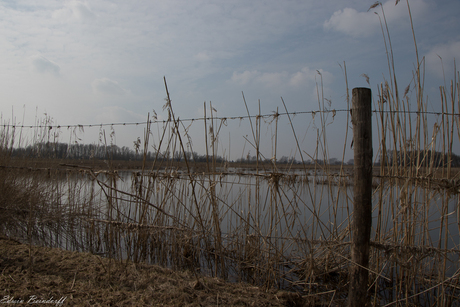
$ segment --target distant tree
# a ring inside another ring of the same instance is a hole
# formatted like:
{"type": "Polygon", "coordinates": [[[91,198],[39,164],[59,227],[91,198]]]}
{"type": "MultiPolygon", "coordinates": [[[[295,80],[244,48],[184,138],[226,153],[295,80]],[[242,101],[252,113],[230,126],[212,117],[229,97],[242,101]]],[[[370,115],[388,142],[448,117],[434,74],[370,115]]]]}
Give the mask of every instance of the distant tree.
{"type": "Polygon", "coordinates": [[[321,165],[325,164],[323,160],[321,159],[315,159],[315,163],[319,165],[321,165]]]}
{"type": "Polygon", "coordinates": [[[328,161],[329,165],[339,165],[341,162],[336,158],[330,158],[328,161]]]}
{"type": "Polygon", "coordinates": [[[283,164],[285,164],[289,162],[289,157],[285,156],[282,156],[278,161],[278,163],[283,164]]]}

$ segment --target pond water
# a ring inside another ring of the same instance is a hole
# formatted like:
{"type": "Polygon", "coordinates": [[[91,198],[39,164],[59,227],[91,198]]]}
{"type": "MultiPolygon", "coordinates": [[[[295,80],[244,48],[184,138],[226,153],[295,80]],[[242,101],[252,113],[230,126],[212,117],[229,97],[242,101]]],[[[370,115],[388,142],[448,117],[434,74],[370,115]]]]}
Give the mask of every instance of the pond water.
{"type": "MultiPolygon", "coordinates": [[[[346,270],[349,263],[349,248],[353,203],[353,188],[347,175],[299,171],[285,173],[251,172],[246,169],[232,169],[213,173],[188,173],[175,170],[142,174],[137,171],[120,171],[115,174],[83,172],[77,173],[71,172],[48,181],[57,195],[59,209],[67,212],[69,217],[50,227],[41,225],[41,238],[46,238],[47,244],[76,250],[87,251],[106,256],[152,262],[167,266],[183,268],[191,267],[203,273],[222,276],[231,280],[243,280],[262,284],[268,282],[286,286],[306,279],[314,266],[318,276],[346,270]]],[[[421,272],[442,272],[447,276],[453,276],[459,269],[459,245],[458,196],[439,189],[376,180],[373,195],[373,225],[371,239],[375,242],[371,255],[374,273],[389,270],[390,277],[400,270],[413,270],[421,272]]]]}

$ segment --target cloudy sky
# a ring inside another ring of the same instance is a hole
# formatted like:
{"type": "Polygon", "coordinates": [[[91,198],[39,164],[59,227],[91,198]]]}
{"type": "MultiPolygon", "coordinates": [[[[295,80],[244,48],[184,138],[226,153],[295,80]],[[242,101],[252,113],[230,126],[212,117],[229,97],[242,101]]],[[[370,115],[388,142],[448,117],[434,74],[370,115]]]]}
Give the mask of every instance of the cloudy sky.
{"type": "MultiPolygon", "coordinates": [[[[168,117],[162,109],[166,95],[163,80],[166,76],[176,116],[185,119],[203,117],[203,102],[211,103],[217,111],[214,116],[227,117],[248,115],[241,95],[244,91],[250,114],[257,115],[260,101],[261,114],[269,114],[277,109],[284,111],[282,96],[290,112],[314,111],[318,109],[317,87],[320,83],[330,109],[346,109],[346,87],[343,70],[344,61],[347,67],[349,88],[367,86],[376,93],[378,85],[389,76],[384,43],[377,13],[381,14],[381,8],[369,9],[375,1],[353,0],[286,0],[218,1],[208,0],[128,1],[58,1],[0,0],[0,56],[0,110],[3,121],[32,125],[46,113],[58,125],[142,122],[155,110],[160,120],[168,117]],[[370,76],[368,85],[362,74],[370,76]]],[[[460,58],[460,0],[409,0],[420,56],[426,56],[426,93],[434,110],[439,106],[439,86],[444,84],[441,56],[446,77],[449,81],[454,75],[453,61],[460,58]]],[[[382,1],[391,37],[400,87],[405,88],[411,80],[415,61],[415,51],[406,0],[397,5],[392,1],[382,1]]],[[[222,128],[221,149],[234,158],[255,151],[245,139],[252,140],[247,121],[228,120],[222,128]]],[[[329,117],[328,138],[333,156],[340,157],[347,123],[345,113],[339,113],[335,118],[329,117]]],[[[312,153],[319,123],[309,115],[295,126],[305,152],[312,153]]],[[[279,155],[290,155],[296,152],[287,117],[280,119],[279,155]]],[[[143,130],[115,125],[117,145],[131,147],[138,136],[142,137],[143,130]]],[[[273,125],[264,124],[262,133],[265,156],[273,155],[273,125]]],[[[202,152],[203,122],[192,125],[198,135],[193,138],[195,151],[202,152]]],[[[87,127],[80,137],[82,142],[97,142],[99,130],[87,127]]],[[[60,137],[67,138],[65,130],[60,137]]]]}

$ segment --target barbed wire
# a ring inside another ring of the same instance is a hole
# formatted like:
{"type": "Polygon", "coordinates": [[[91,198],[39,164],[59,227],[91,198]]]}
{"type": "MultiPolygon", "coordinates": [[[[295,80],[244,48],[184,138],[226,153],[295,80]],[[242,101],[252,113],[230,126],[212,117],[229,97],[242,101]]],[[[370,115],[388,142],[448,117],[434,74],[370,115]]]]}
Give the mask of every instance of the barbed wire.
{"type": "MultiPolygon", "coordinates": [[[[70,124],[66,125],[52,124],[25,125],[17,124],[0,124],[5,128],[39,128],[58,129],[65,128],[69,129],[74,128],[86,128],[114,126],[137,126],[149,124],[164,124],[173,121],[170,119],[166,120],[154,120],[139,122],[120,122],[108,123],[86,124],[70,124]]],[[[269,114],[257,115],[231,116],[223,117],[225,116],[201,117],[196,118],[176,119],[180,122],[188,122],[208,120],[236,120],[264,118],[276,118],[280,116],[291,115],[297,115],[310,114],[314,116],[318,113],[332,113],[334,117],[336,113],[352,111],[349,109],[328,109],[326,110],[307,111],[285,112],[273,112],[269,114]]],[[[458,116],[460,119],[460,113],[425,111],[412,111],[390,110],[372,110],[372,113],[402,114],[407,115],[411,114],[424,115],[449,116],[458,116]]]]}

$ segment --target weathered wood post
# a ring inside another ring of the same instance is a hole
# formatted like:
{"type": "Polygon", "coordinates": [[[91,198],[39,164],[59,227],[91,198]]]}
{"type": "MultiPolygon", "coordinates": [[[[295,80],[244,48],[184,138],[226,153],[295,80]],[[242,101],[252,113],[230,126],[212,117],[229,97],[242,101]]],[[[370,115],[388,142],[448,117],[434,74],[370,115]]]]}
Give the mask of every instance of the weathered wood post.
{"type": "Polygon", "coordinates": [[[370,88],[354,88],[352,92],[352,113],[354,156],[354,205],[352,227],[350,282],[348,306],[367,306],[369,301],[367,293],[370,237],[372,224],[372,158],[373,154],[372,145],[372,113],[371,108],[372,96],[370,88]]]}

